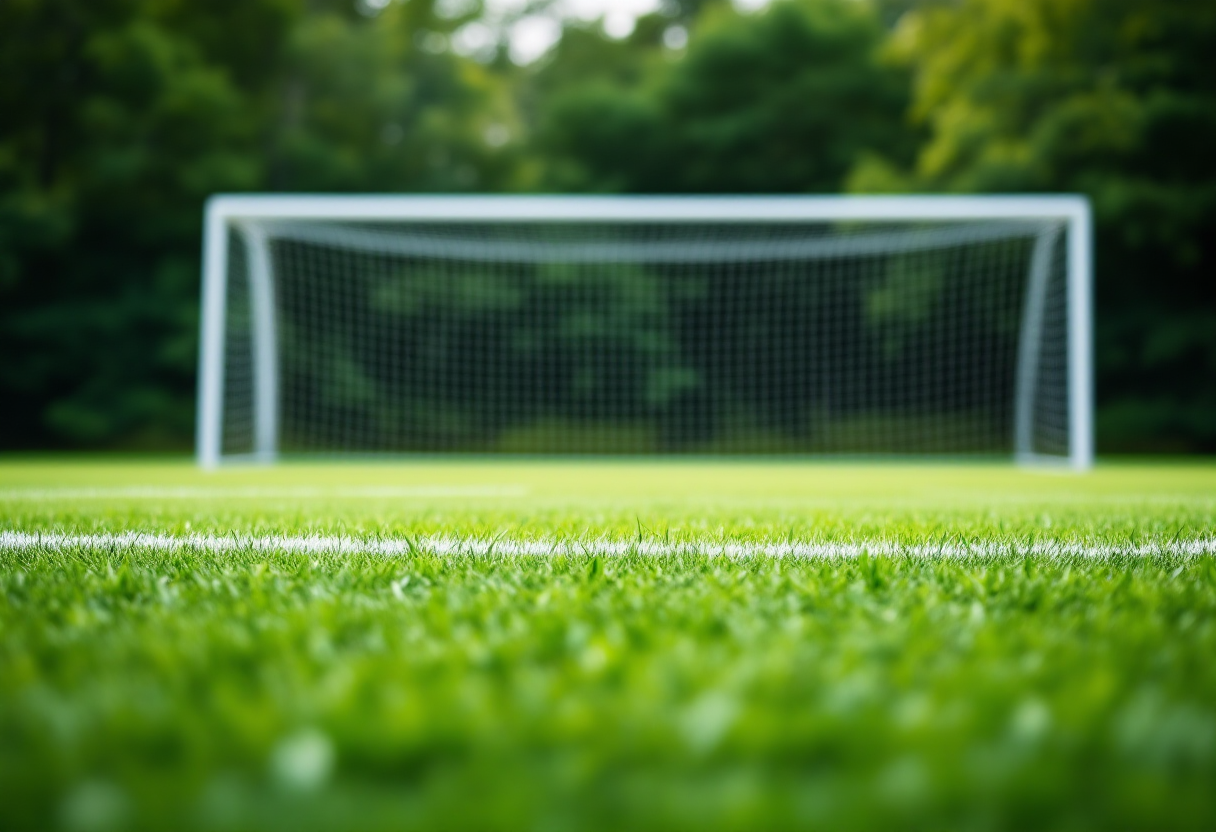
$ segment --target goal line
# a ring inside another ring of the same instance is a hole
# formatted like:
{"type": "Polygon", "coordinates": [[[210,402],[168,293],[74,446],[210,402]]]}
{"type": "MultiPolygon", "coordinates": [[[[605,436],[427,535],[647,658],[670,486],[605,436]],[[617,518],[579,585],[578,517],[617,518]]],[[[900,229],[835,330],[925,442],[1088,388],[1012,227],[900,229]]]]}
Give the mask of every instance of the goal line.
{"type": "Polygon", "coordinates": [[[143,532],[85,533],[2,531],[0,535],[0,550],[51,552],[145,550],[161,552],[199,552],[213,554],[250,552],[272,554],[402,557],[413,555],[456,557],[539,557],[566,556],[719,557],[728,558],[853,559],[865,555],[957,559],[995,559],[1015,557],[1079,558],[1152,557],[1195,557],[1216,555],[1216,537],[1185,540],[1164,539],[1123,544],[1092,542],[985,540],[909,543],[886,539],[811,542],[702,540],[665,540],[648,537],[632,540],[605,537],[579,538],[465,538],[449,535],[380,538],[372,537],[262,535],[162,534],[143,532]]]}

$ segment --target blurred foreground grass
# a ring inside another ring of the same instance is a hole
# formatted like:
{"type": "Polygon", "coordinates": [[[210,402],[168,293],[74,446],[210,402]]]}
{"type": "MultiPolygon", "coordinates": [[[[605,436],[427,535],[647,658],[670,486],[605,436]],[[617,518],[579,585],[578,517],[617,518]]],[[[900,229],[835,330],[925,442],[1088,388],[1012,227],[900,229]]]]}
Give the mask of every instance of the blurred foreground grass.
{"type": "Polygon", "coordinates": [[[704,538],[707,555],[673,556],[440,557],[424,550],[397,557],[256,551],[169,551],[114,545],[0,549],[0,829],[748,828],[1198,829],[1216,826],[1216,566],[1211,555],[1050,559],[1042,556],[957,559],[865,555],[849,560],[729,559],[709,555],[714,540],[1077,541],[1123,549],[1152,540],[1166,549],[1216,535],[1216,466],[1123,464],[1079,477],[980,465],[426,461],[362,466],[289,466],[201,474],[181,463],[32,461],[0,463],[0,531],[345,534],[362,539],[445,534],[498,539],[704,538]]]}

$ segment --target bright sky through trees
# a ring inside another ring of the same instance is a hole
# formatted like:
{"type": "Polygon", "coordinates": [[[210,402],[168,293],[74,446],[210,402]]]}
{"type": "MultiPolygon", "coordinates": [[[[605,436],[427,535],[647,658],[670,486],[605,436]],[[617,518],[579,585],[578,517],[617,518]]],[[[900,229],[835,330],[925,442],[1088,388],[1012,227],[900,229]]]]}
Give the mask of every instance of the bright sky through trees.
{"type": "MultiPolygon", "coordinates": [[[[628,37],[634,30],[637,18],[660,11],[662,4],[657,0],[556,0],[542,12],[529,11],[531,4],[524,0],[487,0],[485,15],[458,30],[453,37],[453,45],[457,51],[472,56],[491,55],[493,47],[503,32],[509,43],[509,54],[512,61],[520,65],[530,64],[542,57],[561,37],[563,18],[587,21],[601,20],[606,35],[618,39],[628,37]]],[[[769,5],[767,0],[735,0],[734,5],[742,11],[754,11],[769,5]]],[[[464,13],[464,0],[448,0],[439,6],[450,8],[452,18],[464,13]]]]}

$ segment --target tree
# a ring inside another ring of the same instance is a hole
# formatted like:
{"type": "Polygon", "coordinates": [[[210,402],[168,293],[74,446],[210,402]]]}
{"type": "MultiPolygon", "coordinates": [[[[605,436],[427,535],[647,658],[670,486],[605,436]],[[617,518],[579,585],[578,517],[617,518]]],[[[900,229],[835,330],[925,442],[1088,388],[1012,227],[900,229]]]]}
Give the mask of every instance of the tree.
{"type": "MultiPolygon", "coordinates": [[[[209,190],[250,188],[258,181],[255,161],[235,149],[252,138],[250,104],[223,67],[208,59],[204,44],[186,37],[169,15],[173,4],[148,0],[99,0],[90,3],[18,0],[0,7],[0,119],[0,353],[0,396],[12,404],[0,416],[0,435],[5,445],[110,442],[120,436],[152,444],[175,440],[189,424],[188,400],[179,394],[191,382],[199,206],[209,190]]],[[[243,17],[241,25],[273,32],[280,10],[265,3],[263,19],[231,2],[243,17]]]]}
{"type": "Polygon", "coordinates": [[[873,58],[884,30],[870,6],[848,0],[809,0],[805,2],[779,2],[759,14],[743,14],[724,6],[712,6],[696,21],[686,55],[661,54],[661,45],[652,41],[645,74],[637,84],[622,83],[619,77],[594,77],[555,91],[543,116],[539,143],[551,156],[551,175],[554,186],[571,189],[638,192],[797,192],[838,190],[845,175],[866,149],[902,158],[913,146],[900,129],[908,92],[902,72],[880,66],[873,58]]]}
{"type": "Polygon", "coordinates": [[[518,154],[511,139],[511,103],[496,78],[474,62],[422,48],[414,37],[424,26],[443,27],[428,3],[394,4],[382,12],[337,0],[209,0],[208,4],[158,0],[13,0],[0,5],[0,355],[0,398],[14,405],[0,409],[0,445],[12,447],[52,445],[182,447],[192,434],[200,234],[204,199],[214,192],[252,190],[457,190],[509,188],[518,154]]]}
{"type": "Polygon", "coordinates": [[[1097,220],[1097,327],[1099,440],[1101,449],[1216,450],[1216,229],[1216,65],[1209,54],[1216,39],[1216,5],[1173,0],[965,0],[959,4],[918,7],[904,17],[891,42],[890,57],[914,72],[916,93],[911,116],[930,134],[911,167],[872,157],[858,166],[851,179],[853,190],[1078,191],[1092,196],[1097,220]]]}
{"type": "Polygon", "coordinates": [[[306,14],[290,31],[281,62],[270,68],[275,74],[269,131],[269,187],[273,190],[344,191],[412,190],[417,191],[500,190],[511,187],[516,156],[508,145],[518,128],[507,90],[485,67],[447,51],[424,49],[418,32],[439,22],[426,13],[426,5],[394,3],[372,19],[338,12],[306,14]]]}

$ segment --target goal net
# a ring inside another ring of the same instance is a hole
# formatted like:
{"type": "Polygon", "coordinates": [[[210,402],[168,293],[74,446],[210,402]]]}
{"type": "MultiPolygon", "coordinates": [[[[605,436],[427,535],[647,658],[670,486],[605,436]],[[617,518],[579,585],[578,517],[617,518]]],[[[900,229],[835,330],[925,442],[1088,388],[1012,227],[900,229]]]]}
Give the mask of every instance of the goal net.
{"type": "Polygon", "coordinates": [[[1080,197],[669,198],[619,197],[342,197],[224,196],[209,203],[204,278],[198,450],[201,463],[296,454],[458,453],[603,454],[987,455],[1090,464],[1089,206],[1080,197]]]}

